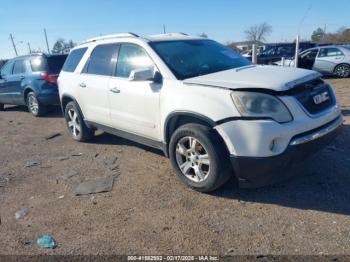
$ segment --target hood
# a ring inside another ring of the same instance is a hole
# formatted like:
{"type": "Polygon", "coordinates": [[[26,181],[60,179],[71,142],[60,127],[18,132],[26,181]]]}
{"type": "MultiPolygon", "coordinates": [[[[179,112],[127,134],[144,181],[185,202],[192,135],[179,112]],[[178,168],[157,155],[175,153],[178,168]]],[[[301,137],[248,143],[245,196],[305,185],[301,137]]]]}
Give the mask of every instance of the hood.
{"type": "Polygon", "coordinates": [[[183,81],[186,84],[193,84],[211,86],[233,89],[249,88],[268,89],[276,91],[285,91],[297,85],[320,77],[321,75],[314,71],[302,69],[276,66],[268,66],[251,65],[243,67],[196,77],[187,79],[183,81]]]}

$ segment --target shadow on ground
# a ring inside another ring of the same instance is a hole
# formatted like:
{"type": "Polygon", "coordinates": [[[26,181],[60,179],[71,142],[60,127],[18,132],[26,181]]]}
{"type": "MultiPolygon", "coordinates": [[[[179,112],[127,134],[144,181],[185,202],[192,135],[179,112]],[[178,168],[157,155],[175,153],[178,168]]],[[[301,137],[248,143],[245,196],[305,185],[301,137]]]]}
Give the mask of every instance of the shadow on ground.
{"type": "Polygon", "coordinates": [[[287,207],[308,210],[313,210],[339,214],[350,215],[350,144],[347,142],[350,141],[350,125],[344,125],[342,132],[330,146],[317,154],[315,158],[310,159],[300,168],[296,170],[296,176],[282,182],[273,185],[258,189],[237,189],[234,183],[228,183],[223,187],[214,193],[215,196],[223,198],[252,202],[274,204],[287,207]]]}
{"type": "MultiPolygon", "coordinates": [[[[288,180],[262,188],[256,189],[238,189],[233,179],[220,189],[212,193],[213,197],[232,199],[249,202],[274,204],[287,207],[308,210],[313,210],[332,213],[350,215],[350,143],[350,125],[344,125],[343,130],[333,143],[321,152],[318,152],[314,158],[310,159],[303,165],[293,171],[296,175],[288,180]]],[[[102,133],[89,143],[95,144],[118,145],[124,145],[141,148],[147,151],[163,156],[161,151],[108,134],[102,133]]]]}
{"type": "MultiPolygon", "coordinates": [[[[61,109],[59,106],[51,106],[47,111],[41,118],[62,118],[63,116],[61,109]]],[[[26,112],[29,114],[30,114],[27,107],[25,106],[6,106],[4,110],[6,112],[26,112]]]]}

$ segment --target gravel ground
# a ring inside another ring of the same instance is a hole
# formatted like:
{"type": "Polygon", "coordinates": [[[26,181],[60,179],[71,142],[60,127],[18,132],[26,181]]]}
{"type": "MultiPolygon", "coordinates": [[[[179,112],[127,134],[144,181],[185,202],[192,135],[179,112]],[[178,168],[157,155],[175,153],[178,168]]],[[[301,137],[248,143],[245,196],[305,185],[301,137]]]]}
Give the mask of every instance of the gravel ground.
{"type": "Polygon", "coordinates": [[[159,152],[101,132],[90,143],[77,143],[72,141],[68,134],[59,110],[52,112],[46,117],[35,119],[22,107],[10,107],[0,114],[0,254],[130,254],[221,254],[350,254],[350,172],[350,79],[344,80],[327,79],[335,87],[346,121],[342,133],[331,146],[321,152],[303,168],[295,171],[295,177],[288,181],[256,190],[238,190],[232,181],[213,194],[203,194],[192,191],[181,184],[174,174],[167,159],[159,152]],[[74,195],[74,189],[82,181],[104,177],[116,177],[112,192],[79,197],[74,195]],[[42,250],[36,244],[36,238],[43,234],[52,234],[59,244],[55,250],[42,250]],[[15,212],[22,208],[29,208],[29,215],[23,219],[15,220],[15,212]],[[40,161],[40,165],[25,168],[27,161],[40,161]],[[59,131],[61,135],[46,141],[45,136],[59,131]],[[111,164],[116,156],[117,162],[111,164]]]}

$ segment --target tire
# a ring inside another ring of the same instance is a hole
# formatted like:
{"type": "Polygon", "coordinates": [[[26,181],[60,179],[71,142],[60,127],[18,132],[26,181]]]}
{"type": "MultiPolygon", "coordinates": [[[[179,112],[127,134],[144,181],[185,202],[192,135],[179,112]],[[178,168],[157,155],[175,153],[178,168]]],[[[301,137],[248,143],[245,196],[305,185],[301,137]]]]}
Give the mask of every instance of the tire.
{"type": "Polygon", "coordinates": [[[341,64],[337,66],[336,66],[334,70],[334,74],[339,78],[348,78],[350,75],[350,65],[345,64],[341,64]]]}
{"type": "Polygon", "coordinates": [[[68,130],[74,140],[81,142],[87,141],[93,138],[94,136],[95,130],[91,128],[87,127],[86,123],[85,123],[80,110],[76,103],[72,101],[67,104],[65,108],[65,119],[68,130]]]}
{"type": "Polygon", "coordinates": [[[43,105],[41,104],[37,98],[37,97],[34,92],[29,92],[26,99],[28,109],[35,117],[39,117],[45,114],[47,108],[43,105]]]}
{"type": "Polygon", "coordinates": [[[177,129],[173,134],[170,140],[169,149],[170,160],[176,174],[180,179],[180,180],[193,189],[200,192],[210,192],[215,190],[228,181],[232,174],[232,170],[231,168],[227,150],[224,144],[214,130],[206,126],[198,124],[187,124],[177,129]],[[194,146],[190,146],[191,142],[194,146]]]}
{"type": "Polygon", "coordinates": [[[1,104],[0,102],[0,111],[4,111],[4,104],[1,104]]]}

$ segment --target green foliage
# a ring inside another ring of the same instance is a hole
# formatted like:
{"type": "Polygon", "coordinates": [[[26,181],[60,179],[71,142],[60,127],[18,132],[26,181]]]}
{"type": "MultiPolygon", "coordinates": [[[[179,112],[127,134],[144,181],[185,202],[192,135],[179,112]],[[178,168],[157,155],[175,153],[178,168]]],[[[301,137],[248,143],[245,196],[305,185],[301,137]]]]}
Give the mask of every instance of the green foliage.
{"type": "Polygon", "coordinates": [[[72,40],[69,40],[67,43],[63,38],[59,38],[55,43],[52,50],[52,53],[64,53],[69,52],[69,50],[76,46],[76,42],[75,44],[72,40]]]}

